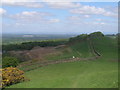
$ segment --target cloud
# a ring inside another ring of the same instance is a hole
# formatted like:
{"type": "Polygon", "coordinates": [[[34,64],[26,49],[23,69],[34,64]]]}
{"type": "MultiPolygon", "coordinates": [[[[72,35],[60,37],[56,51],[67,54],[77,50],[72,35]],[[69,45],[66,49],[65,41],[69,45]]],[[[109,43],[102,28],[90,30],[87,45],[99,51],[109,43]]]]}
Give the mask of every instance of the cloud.
{"type": "Polygon", "coordinates": [[[89,15],[84,15],[84,17],[89,18],[91,16],[89,15]]]}
{"type": "Polygon", "coordinates": [[[70,21],[79,22],[77,21],[81,22],[87,19],[89,19],[90,15],[81,15],[77,16],[70,16],[66,19],[69,21],[70,19],[70,21]]]}
{"type": "Polygon", "coordinates": [[[34,20],[38,20],[43,18],[43,16],[51,16],[51,14],[49,13],[40,12],[32,11],[23,11],[23,12],[12,15],[10,15],[10,18],[22,20],[27,20],[25,19],[32,20],[30,19],[34,20]]]}
{"type": "Polygon", "coordinates": [[[71,16],[67,18],[70,20],[76,20],[74,21],[79,20],[80,20],[80,17],[78,16],[71,16]]]}
{"type": "Polygon", "coordinates": [[[56,2],[46,2],[47,5],[51,8],[64,9],[75,8],[80,7],[80,3],[67,2],[58,2],[60,3],[56,2]]]}
{"type": "Polygon", "coordinates": [[[100,15],[113,17],[117,17],[117,15],[118,17],[117,12],[114,11],[114,12],[110,10],[105,10],[104,8],[92,6],[87,5],[83,5],[79,3],[75,2],[77,3],[71,2],[46,2],[46,3],[50,8],[63,9],[71,9],[69,11],[74,14],[82,14],[85,16],[83,17],[89,18],[91,14],[92,15],[100,15]]]}
{"type": "Polygon", "coordinates": [[[0,8],[0,15],[2,15],[6,13],[8,11],[4,10],[6,9],[0,8]]]}
{"type": "Polygon", "coordinates": [[[99,26],[107,25],[107,21],[104,20],[99,18],[96,19],[92,18],[88,18],[91,16],[87,15],[81,15],[77,16],[70,16],[66,19],[66,23],[74,25],[79,25],[83,26],[81,27],[90,25],[94,26],[98,26],[101,25],[99,26]]]}
{"type": "Polygon", "coordinates": [[[2,0],[2,4],[5,5],[9,6],[7,5],[12,6],[18,6],[32,8],[40,8],[44,7],[43,4],[39,3],[34,0],[32,0],[33,2],[28,1],[30,0],[16,0],[18,1],[14,0],[2,0]]]}
{"type": "Polygon", "coordinates": [[[67,23],[69,24],[73,24],[78,25],[85,22],[86,16],[85,18],[82,14],[82,16],[69,16],[66,20],[67,23]]]}
{"type": "Polygon", "coordinates": [[[71,9],[70,12],[74,14],[81,14],[85,15],[83,14],[92,15],[99,15],[110,16],[114,17],[118,15],[109,11],[107,11],[103,8],[99,8],[94,6],[85,5],[81,5],[81,7],[75,9],[71,9]]]}
{"type": "MultiPolygon", "coordinates": [[[[119,2],[119,0],[42,0],[44,2],[119,2]]],[[[40,0],[38,0],[40,1],[42,1],[40,0]]]]}
{"type": "Polygon", "coordinates": [[[14,19],[12,20],[16,21],[16,23],[30,24],[44,23],[56,23],[60,21],[59,19],[53,18],[51,17],[54,16],[50,13],[43,12],[31,11],[23,11],[23,12],[12,15],[9,16],[9,18],[14,19]]]}
{"type": "Polygon", "coordinates": [[[88,24],[97,25],[106,25],[106,23],[104,22],[93,22],[88,24]]]}
{"type": "Polygon", "coordinates": [[[97,19],[95,20],[97,21],[101,21],[103,20],[99,18],[97,19]]]}
{"type": "Polygon", "coordinates": [[[39,0],[3,0],[0,2],[5,3],[9,3],[22,2],[37,2],[39,0]]]}
{"type": "Polygon", "coordinates": [[[49,22],[54,23],[60,22],[60,20],[58,19],[50,19],[49,22]]]}

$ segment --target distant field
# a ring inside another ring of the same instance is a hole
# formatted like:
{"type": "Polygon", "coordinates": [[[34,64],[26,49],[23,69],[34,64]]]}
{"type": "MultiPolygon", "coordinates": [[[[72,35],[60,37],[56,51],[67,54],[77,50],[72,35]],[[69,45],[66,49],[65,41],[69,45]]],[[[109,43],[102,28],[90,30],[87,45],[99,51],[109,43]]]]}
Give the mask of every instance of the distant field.
{"type": "Polygon", "coordinates": [[[18,43],[16,44],[24,42],[37,41],[49,40],[53,40],[58,39],[58,40],[63,39],[67,39],[71,37],[72,36],[76,36],[74,35],[57,35],[47,34],[49,35],[44,34],[40,35],[42,34],[27,34],[29,35],[25,34],[3,34],[2,39],[3,43],[2,41],[2,44],[14,44],[18,43]]]}

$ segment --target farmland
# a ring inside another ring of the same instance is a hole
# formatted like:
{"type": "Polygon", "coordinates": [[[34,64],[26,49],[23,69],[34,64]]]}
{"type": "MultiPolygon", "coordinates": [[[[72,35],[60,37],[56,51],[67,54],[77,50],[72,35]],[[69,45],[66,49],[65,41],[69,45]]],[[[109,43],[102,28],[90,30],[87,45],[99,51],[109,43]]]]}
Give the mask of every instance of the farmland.
{"type": "Polygon", "coordinates": [[[3,34],[2,37],[2,41],[4,42],[2,42],[4,45],[9,44],[18,44],[24,42],[37,41],[51,40],[60,39],[67,39],[71,37],[71,36],[75,36],[75,34],[65,35],[57,34],[59,35],[51,34],[3,34]]]}

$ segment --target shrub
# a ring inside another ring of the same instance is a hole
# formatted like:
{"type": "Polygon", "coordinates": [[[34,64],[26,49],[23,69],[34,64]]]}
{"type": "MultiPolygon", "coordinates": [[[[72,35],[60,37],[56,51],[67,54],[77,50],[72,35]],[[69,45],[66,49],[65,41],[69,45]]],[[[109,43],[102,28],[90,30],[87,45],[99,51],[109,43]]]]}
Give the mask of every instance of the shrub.
{"type": "Polygon", "coordinates": [[[18,65],[19,61],[18,59],[14,57],[10,57],[6,56],[7,57],[3,57],[2,62],[2,66],[3,68],[13,66],[11,67],[16,67],[18,65]]]}
{"type": "Polygon", "coordinates": [[[3,85],[0,87],[5,88],[3,87],[7,86],[18,83],[26,80],[25,79],[25,78],[23,74],[24,74],[24,72],[16,68],[10,67],[6,67],[8,68],[1,69],[0,72],[2,72],[2,74],[0,75],[2,78],[1,83],[2,81],[1,85],[3,85]]]}

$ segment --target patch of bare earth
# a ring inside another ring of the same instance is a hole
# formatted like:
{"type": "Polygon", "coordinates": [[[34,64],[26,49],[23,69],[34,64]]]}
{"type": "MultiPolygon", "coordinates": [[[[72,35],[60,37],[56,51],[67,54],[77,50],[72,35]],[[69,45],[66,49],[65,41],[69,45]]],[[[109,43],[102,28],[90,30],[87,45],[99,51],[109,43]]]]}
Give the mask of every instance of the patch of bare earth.
{"type": "Polygon", "coordinates": [[[9,53],[13,56],[15,56],[18,57],[21,61],[25,61],[21,63],[17,66],[19,68],[29,66],[34,66],[38,65],[38,67],[40,63],[43,63],[48,61],[44,58],[48,55],[49,55],[53,56],[51,55],[61,54],[61,51],[60,50],[66,46],[64,45],[65,46],[61,45],[60,46],[54,47],[38,47],[40,46],[34,47],[34,48],[30,50],[26,50],[14,51],[9,51],[9,53]]]}
{"type": "Polygon", "coordinates": [[[43,57],[51,53],[55,53],[58,51],[54,48],[56,47],[34,47],[34,48],[30,50],[16,51],[11,51],[9,52],[10,54],[19,58],[21,58],[19,59],[23,61],[34,60],[43,60],[43,57]]]}

